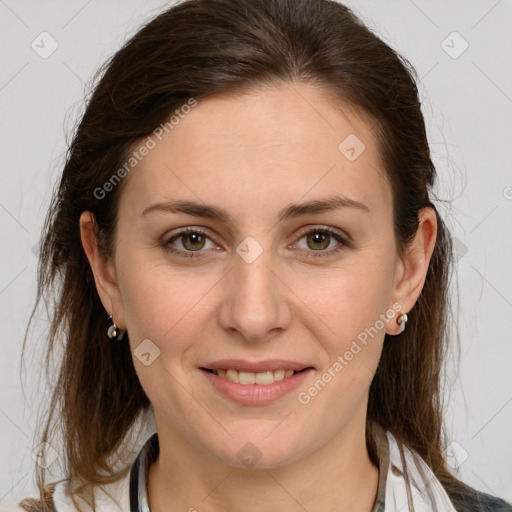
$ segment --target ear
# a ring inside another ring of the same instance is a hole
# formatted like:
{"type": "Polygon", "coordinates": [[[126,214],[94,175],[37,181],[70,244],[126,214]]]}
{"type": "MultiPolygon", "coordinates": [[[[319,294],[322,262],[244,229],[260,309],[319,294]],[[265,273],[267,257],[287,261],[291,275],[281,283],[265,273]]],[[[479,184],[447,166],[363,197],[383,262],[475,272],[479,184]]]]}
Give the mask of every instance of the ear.
{"type": "MultiPolygon", "coordinates": [[[[435,247],[437,234],[437,220],[436,213],[432,207],[425,207],[419,213],[419,224],[415,237],[407,249],[403,257],[398,261],[395,273],[395,279],[392,296],[394,297],[393,303],[399,303],[401,306],[401,311],[397,312],[397,318],[401,312],[408,313],[413,307],[421,293],[424,285],[431,258],[435,247]]],[[[395,335],[401,333],[401,328],[394,317],[386,331],[388,334],[395,335]]]]}
{"type": "Polygon", "coordinates": [[[97,225],[93,213],[85,210],[81,215],[80,222],[81,241],[93,273],[96,286],[100,299],[108,315],[111,315],[115,323],[121,330],[125,330],[125,323],[120,291],[117,282],[115,266],[111,258],[106,258],[99,250],[97,225]]]}

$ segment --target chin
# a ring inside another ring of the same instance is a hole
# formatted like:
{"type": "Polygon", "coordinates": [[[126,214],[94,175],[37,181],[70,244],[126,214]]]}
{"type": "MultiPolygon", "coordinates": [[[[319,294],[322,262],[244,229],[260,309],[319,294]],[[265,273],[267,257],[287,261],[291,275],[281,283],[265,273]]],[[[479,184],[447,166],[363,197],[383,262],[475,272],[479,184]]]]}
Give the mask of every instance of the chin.
{"type": "Polygon", "coordinates": [[[231,438],[224,437],[216,447],[211,446],[207,447],[211,455],[221,462],[232,467],[252,469],[276,469],[287,465],[303,456],[305,451],[304,440],[309,437],[305,434],[301,439],[292,437],[284,430],[278,434],[274,432],[269,434],[269,429],[263,434],[256,434],[244,429],[243,433],[239,433],[231,438]]]}

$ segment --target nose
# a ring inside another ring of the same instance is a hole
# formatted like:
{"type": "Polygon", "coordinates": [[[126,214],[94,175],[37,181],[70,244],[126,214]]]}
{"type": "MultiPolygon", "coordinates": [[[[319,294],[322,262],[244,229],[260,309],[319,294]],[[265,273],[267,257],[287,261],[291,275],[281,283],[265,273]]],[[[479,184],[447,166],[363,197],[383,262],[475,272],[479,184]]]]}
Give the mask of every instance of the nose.
{"type": "Polygon", "coordinates": [[[225,294],[220,310],[219,321],[224,329],[238,334],[240,340],[253,343],[266,341],[287,329],[291,321],[290,292],[282,276],[271,267],[271,251],[265,251],[254,261],[249,263],[235,253],[233,260],[234,268],[226,275],[225,294]]]}

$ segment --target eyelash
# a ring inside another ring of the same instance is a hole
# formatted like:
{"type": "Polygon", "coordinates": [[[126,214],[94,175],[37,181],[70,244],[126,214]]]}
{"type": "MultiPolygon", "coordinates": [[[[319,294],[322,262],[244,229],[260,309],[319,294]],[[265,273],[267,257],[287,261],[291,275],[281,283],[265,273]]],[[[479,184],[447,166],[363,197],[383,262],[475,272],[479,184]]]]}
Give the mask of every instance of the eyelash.
{"type": "MultiPolygon", "coordinates": [[[[331,256],[340,252],[346,247],[349,247],[350,245],[345,238],[335,231],[328,227],[316,227],[302,232],[299,240],[312,233],[327,233],[341,244],[334,249],[327,250],[310,250],[311,254],[306,255],[307,258],[312,257],[326,257],[331,256]]],[[[163,243],[165,250],[184,258],[200,258],[203,251],[184,251],[173,248],[170,244],[184,235],[192,233],[197,234],[210,239],[208,233],[200,228],[185,228],[163,243]]]]}

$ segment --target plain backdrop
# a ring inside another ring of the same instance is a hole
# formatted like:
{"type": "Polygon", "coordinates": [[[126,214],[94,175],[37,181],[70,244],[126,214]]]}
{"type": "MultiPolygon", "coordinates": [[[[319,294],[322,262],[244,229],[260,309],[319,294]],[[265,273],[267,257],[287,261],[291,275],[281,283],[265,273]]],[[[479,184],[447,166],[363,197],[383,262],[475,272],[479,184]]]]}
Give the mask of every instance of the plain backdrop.
{"type": "MultiPolygon", "coordinates": [[[[445,426],[452,442],[449,455],[462,480],[480,490],[512,501],[512,339],[509,322],[512,317],[512,168],[510,154],[512,143],[512,0],[447,1],[421,0],[359,0],[348,2],[386,42],[405,56],[417,70],[430,143],[439,175],[436,196],[449,202],[437,204],[455,238],[459,295],[458,328],[461,341],[460,373],[456,375],[456,356],[448,360],[449,373],[456,380],[447,386],[449,402],[445,426]]],[[[58,178],[71,131],[83,108],[83,97],[93,73],[142,23],[171,3],[159,1],[109,0],[0,0],[0,118],[1,122],[0,251],[0,504],[10,506],[26,496],[36,495],[33,452],[38,443],[33,437],[37,412],[46,391],[40,379],[42,333],[47,324],[43,316],[36,321],[24,372],[20,376],[20,358],[24,332],[35,297],[37,248],[42,223],[54,184],[58,178]]]]}

